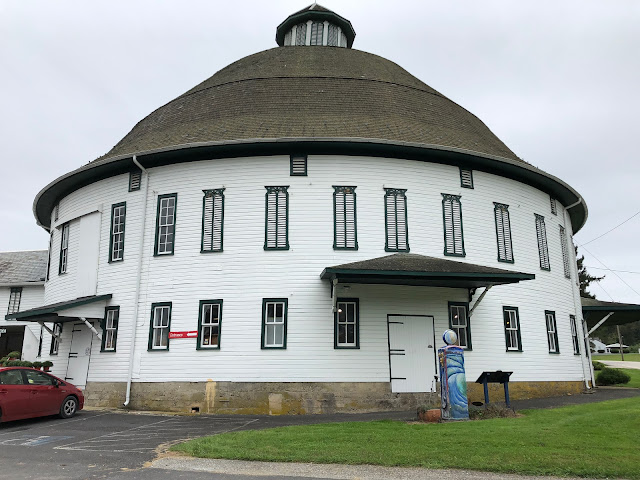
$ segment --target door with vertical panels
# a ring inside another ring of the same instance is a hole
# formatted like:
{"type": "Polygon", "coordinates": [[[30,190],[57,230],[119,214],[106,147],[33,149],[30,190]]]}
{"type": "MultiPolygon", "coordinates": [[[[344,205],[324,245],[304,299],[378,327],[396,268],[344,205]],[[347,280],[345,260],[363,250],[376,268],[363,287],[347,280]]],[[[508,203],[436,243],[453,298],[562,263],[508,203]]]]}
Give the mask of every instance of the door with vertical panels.
{"type": "Polygon", "coordinates": [[[76,387],[84,389],[86,385],[91,353],[93,334],[91,330],[83,323],[73,323],[72,337],[69,354],[67,371],[65,379],[74,384],[76,387]]]}
{"type": "Polygon", "coordinates": [[[432,316],[412,316],[388,315],[389,354],[391,386],[392,392],[431,392],[435,390],[436,363],[434,329],[434,320],[432,316]]]}

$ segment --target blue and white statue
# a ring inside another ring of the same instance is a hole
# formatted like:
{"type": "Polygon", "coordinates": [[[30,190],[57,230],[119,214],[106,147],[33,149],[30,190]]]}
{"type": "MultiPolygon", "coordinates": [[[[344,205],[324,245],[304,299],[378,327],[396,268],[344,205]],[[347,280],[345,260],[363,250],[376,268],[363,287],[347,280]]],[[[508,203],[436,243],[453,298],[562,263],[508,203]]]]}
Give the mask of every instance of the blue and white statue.
{"type": "Polygon", "coordinates": [[[441,412],[443,420],[469,420],[467,392],[467,386],[464,363],[464,351],[461,347],[454,345],[457,341],[457,334],[452,330],[446,330],[443,334],[443,340],[447,345],[438,349],[439,366],[441,385],[441,412]]]}

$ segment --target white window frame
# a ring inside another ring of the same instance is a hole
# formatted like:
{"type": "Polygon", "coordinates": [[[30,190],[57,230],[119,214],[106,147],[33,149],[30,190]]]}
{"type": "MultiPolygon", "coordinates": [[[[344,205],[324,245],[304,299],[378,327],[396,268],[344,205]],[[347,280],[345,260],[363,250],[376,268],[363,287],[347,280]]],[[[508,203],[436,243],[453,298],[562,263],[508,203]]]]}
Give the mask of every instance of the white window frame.
{"type": "Polygon", "coordinates": [[[522,351],[520,327],[519,314],[517,307],[503,307],[503,318],[505,313],[507,313],[509,317],[509,324],[507,327],[506,318],[504,327],[505,331],[506,347],[507,351],[522,351]]]}
{"type": "Polygon", "coordinates": [[[157,219],[156,226],[155,256],[170,255],[174,255],[175,245],[175,233],[176,221],[177,199],[177,193],[158,196],[157,219]]]}
{"type": "Polygon", "coordinates": [[[69,235],[70,225],[67,221],[61,228],[60,258],[59,265],[59,274],[63,274],[67,273],[68,263],[68,257],[69,235]]]}
{"type": "Polygon", "coordinates": [[[169,334],[170,330],[172,305],[169,301],[168,303],[160,303],[152,305],[152,314],[150,330],[149,346],[149,350],[169,350],[169,334]],[[164,311],[166,314],[166,325],[163,316],[164,311]],[[162,345],[162,341],[166,338],[166,345],[162,345]]]}
{"type": "Polygon", "coordinates": [[[263,326],[262,341],[262,349],[286,349],[287,311],[288,303],[287,299],[263,299],[263,315],[262,322],[263,326]],[[282,334],[282,342],[276,342],[277,333],[280,330],[282,334]],[[277,317],[277,309],[278,305],[282,305],[282,316],[277,317]],[[273,331],[273,342],[269,342],[269,331],[273,331]],[[273,316],[269,317],[271,307],[273,310],[273,316]]]}
{"type": "Polygon", "coordinates": [[[548,343],[549,353],[557,354],[560,353],[559,349],[557,331],[557,325],[555,316],[555,312],[549,311],[545,311],[545,320],[547,332],[547,337],[548,343]]]}
{"type": "Polygon", "coordinates": [[[117,334],[119,319],[119,307],[108,307],[105,309],[104,328],[103,332],[104,338],[102,349],[103,352],[111,352],[116,351],[117,334]]]}
{"type": "Polygon", "coordinates": [[[468,312],[468,304],[461,302],[449,302],[449,323],[450,329],[456,332],[458,339],[458,346],[467,350],[471,350],[471,343],[470,326],[468,312]],[[459,333],[464,330],[464,342],[461,341],[462,337],[459,333]],[[465,318],[463,322],[459,321],[462,317],[465,318]]]}
{"type": "Polygon", "coordinates": [[[53,332],[50,349],[50,355],[58,355],[60,342],[60,337],[62,330],[62,323],[53,323],[52,333],[53,332]]]}
{"type": "Polygon", "coordinates": [[[204,300],[200,302],[199,325],[197,349],[219,349],[220,347],[221,324],[222,310],[222,300],[204,300]],[[212,340],[214,336],[217,337],[217,342],[214,344],[212,340]],[[213,329],[217,327],[217,334],[213,335],[213,329]],[[209,331],[209,335],[205,336],[205,331],[208,327],[209,331]],[[205,313],[208,306],[208,314],[205,313]]]}
{"type": "Polygon", "coordinates": [[[335,348],[359,348],[359,299],[355,298],[338,298],[336,302],[335,325],[335,348]],[[352,341],[349,341],[349,326],[353,326],[353,336],[352,341]],[[340,342],[340,331],[344,327],[344,342],[340,342]],[[351,319],[349,313],[352,312],[351,319]]]}
{"type": "Polygon", "coordinates": [[[109,263],[123,261],[126,214],[126,202],[112,205],[109,258],[109,263]]]}

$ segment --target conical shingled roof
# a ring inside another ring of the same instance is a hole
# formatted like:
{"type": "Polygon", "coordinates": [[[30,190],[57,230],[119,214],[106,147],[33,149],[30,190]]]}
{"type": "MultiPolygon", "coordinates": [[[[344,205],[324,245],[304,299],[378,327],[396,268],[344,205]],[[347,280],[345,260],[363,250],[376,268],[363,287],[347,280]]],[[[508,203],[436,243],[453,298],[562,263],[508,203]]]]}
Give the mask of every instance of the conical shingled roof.
{"type": "Polygon", "coordinates": [[[104,158],[203,142],[237,141],[261,139],[298,138],[353,138],[422,144],[467,151],[519,161],[518,157],[475,116],[413,76],[393,62],[372,54],[347,48],[294,46],[270,49],[244,58],[230,65],[179,97],[156,110],[136,125],[104,158]]]}

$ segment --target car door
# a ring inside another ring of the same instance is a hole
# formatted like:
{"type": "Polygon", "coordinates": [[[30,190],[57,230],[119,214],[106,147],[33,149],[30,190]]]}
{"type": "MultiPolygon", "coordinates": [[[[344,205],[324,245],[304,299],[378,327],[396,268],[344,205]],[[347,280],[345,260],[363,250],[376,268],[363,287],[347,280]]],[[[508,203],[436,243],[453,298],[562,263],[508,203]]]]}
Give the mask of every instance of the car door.
{"type": "Polygon", "coordinates": [[[12,369],[0,371],[0,400],[1,420],[6,421],[17,420],[31,416],[28,403],[30,395],[29,387],[25,385],[21,369],[12,369]]]}
{"type": "Polygon", "coordinates": [[[23,370],[28,388],[30,393],[29,397],[30,409],[33,416],[48,415],[58,413],[62,400],[60,397],[62,394],[60,389],[57,385],[54,378],[40,371],[26,369],[23,370]]]}

